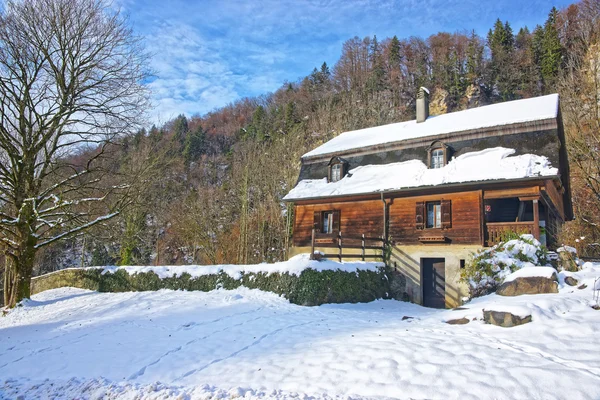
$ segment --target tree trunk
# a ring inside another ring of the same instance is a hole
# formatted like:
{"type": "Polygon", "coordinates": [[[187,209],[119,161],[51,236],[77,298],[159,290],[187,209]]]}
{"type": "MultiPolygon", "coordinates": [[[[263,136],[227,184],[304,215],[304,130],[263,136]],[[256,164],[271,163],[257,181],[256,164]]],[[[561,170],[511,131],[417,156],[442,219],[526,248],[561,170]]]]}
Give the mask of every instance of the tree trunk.
{"type": "Polygon", "coordinates": [[[30,297],[31,293],[30,289],[35,257],[35,245],[29,245],[22,249],[21,256],[16,260],[7,265],[7,268],[5,274],[5,287],[4,291],[5,305],[10,308],[15,307],[17,303],[26,298],[30,297]]]}

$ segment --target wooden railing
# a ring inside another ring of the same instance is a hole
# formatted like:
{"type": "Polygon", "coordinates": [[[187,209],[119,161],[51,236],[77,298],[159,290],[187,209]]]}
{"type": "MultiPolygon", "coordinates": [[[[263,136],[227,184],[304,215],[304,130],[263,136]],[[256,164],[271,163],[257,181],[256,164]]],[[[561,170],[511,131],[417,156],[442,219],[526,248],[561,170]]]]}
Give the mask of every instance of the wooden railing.
{"type": "Polygon", "coordinates": [[[322,252],[325,258],[336,258],[340,261],[344,258],[359,258],[363,260],[377,258],[385,259],[385,239],[382,237],[368,237],[363,234],[360,236],[343,236],[341,231],[333,234],[323,234],[317,233],[313,228],[311,242],[311,257],[314,256],[316,250],[323,249],[337,249],[337,252],[333,253],[322,252]],[[345,253],[343,249],[361,249],[360,253],[345,253]],[[366,250],[378,250],[380,254],[366,254],[366,250]]]}
{"type": "Polygon", "coordinates": [[[524,222],[490,222],[486,223],[486,227],[487,233],[486,238],[486,242],[488,246],[492,246],[500,242],[503,238],[503,234],[507,232],[514,232],[520,234],[534,234],[534,221],[526,221],[524,222]]]}

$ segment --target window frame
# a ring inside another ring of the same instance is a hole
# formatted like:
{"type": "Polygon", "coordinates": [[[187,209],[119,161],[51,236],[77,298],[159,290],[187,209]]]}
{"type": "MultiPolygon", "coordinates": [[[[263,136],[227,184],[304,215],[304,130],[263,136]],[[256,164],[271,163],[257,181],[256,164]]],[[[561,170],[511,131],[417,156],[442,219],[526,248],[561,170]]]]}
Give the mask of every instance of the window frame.
{"type": "Polygon", "coordinates": [[[446,165],[445,160],[445,152],[443,148],[435,148],[437,149],[432,149],[430,153],[430,168],[435,169],[441,168],[445,166],[446,165]]]}
{"type": "Polygon", "coordinates": [[[441,168],[447,165],[449,160],[450,147],[444,143],[440,141],[434,141],[427,149],[427,165],[429,169],[436,169],[441,168]],[[434,167],[433,157],[435,152],[442,151],[442,157],[441,161],[442,163],[439,167],[434,167]]]}
{"type": "Polygon", "coordinates": [[[343,179],[347,173],[348,167],[348,162],[340,157],[336,156],[332,157],[328,165],[327,181],[330,183],[337,182],[343,179]],[[334,167],[339,170],[339,174],[336,174],[338,179],[334,179],[334,167]]]}
{"type": "Polygon", "coordinates": [[[321,221],[321,233],[324,234],[333,234],[334,230],[333,231],[334,221],[334,213],[333,209],[328,211],[324,211],[322,212],[321,221]]]}
{"type": "Polygon", "coordinates": [[[425,214],[426,212],[425,221],[425,229],[442,229],[442,202],[438,200],[439,201],[429,201],[425,203],[425,214]],[[433,219],[430,226],[430,206],[433,206],[432,213],[433,219]]]}

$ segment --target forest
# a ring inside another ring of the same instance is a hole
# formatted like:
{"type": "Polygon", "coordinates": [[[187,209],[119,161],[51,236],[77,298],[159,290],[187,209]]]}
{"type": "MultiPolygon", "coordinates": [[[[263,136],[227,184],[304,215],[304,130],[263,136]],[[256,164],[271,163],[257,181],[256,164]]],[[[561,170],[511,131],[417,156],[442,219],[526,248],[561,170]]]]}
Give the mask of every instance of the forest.
{"type": "MultiPolygon", "coordinates": [[[[339,60],[332,66],[315,60],[316,68],[306,76],[293,82],[284,82],[277,91],[254,98],[244,98],[204,115],[180,116],[159,126],[148,126],[109,145],[101,154],[114,173],[115,184],[130,171],[136,171],[138,184],[119,215],[80,234],[43,248],[36,256],[34,275],[69,267],[107,265],[242,264],[285,260],[292,232],[293,208],[280,200],[296,183],[302,154],[344,131],[414,119],[416,91],[423,85],[432,91],[431,114],[435,115],[505,101],[558,92],[561,96],[562,113],[568,140],[576,220],[568,223],[561,234],[563,242],[577,247],[582,254],[593,255],[599,252],[600,222],[600,162],[597,150],[600,143],[599,109],[600,105],[600,1],[583,0],[563,9],[550,9],[546,20],[534,27],[512,27],[509,21],[497,20],[484,38],[473,31],[439,32],[426,38],[414,37],[403,38],[353,37],[343,44],[339,60]]],[[[99,148],[88,146],[73,157],[72,162],[89,158],[99,148]]]]}

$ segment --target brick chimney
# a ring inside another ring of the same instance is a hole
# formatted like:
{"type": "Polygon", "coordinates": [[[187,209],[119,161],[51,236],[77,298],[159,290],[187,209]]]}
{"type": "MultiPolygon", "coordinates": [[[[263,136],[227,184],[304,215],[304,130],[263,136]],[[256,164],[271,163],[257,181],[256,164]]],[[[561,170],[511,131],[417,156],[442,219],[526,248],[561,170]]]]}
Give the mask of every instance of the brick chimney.
{"type": "Polygon", "coordinates": [[[416,122],[419,123],[426,121],[429,115],[429,90],[424,87],[420,87],[417,97],[416,106],[416,122]]]}

